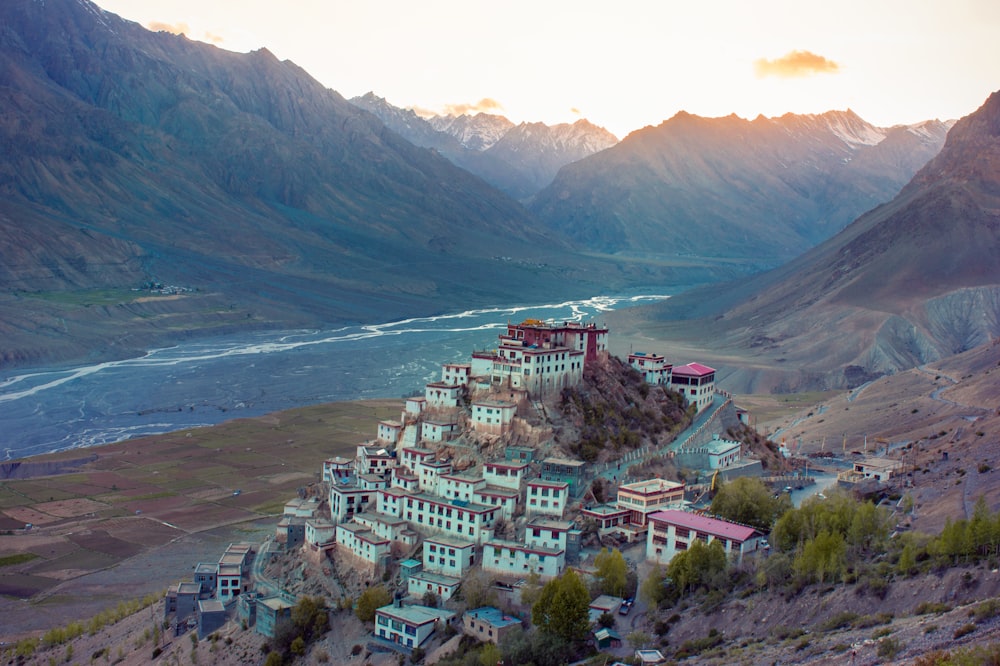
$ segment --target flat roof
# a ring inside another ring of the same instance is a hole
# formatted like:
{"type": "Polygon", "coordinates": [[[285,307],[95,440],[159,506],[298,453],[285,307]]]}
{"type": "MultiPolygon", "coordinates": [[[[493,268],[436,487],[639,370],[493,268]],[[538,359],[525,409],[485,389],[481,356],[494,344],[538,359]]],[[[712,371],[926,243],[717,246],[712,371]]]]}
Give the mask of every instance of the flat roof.
{"type": "Polygon", "coordinates": [[[410,579],[429,582],[438,585],[453,587],[457,586],[463,582],[461,578],[433,572],[424,571],[420,571],[410,575],[410,579]]]}
{"type": "Polygon", "coordinates": [[[607,516],[617,514],[625,514],[629,513],[629,509],[620,508],[615,505],[605,504],[595,506],[582,508],[581,513],[590,514],[598,516],[607,516]]]}
{"type": "Polygon", "coordinates": [[[463,549],[476,546],[475,542],[462,540],[438,534],[434,535],[424,537],[424,543],[432,543],[445,545],[463,549]]]}
{"type": "Polygon", "coordinates": [[[527,526],[534,527],[540,527],[553,530],[564,531],[570,530],[573,526],[573,522],[547,518],[539,516],[537,516],[528,521],[527,526]]]}
{"type": "Polygon", "coordinates": [[[685,488],[684,483],[670,481],[658,478],[654,478],[623,485],[619,488],[618,492],[629,492],[641,494],[647,494],[656,492],[671,491],[685,488]]]}
{"type": "Polygon", "coordinates": [[[398,607],[391,604],[376,609],[376,614],[381,614],[398,619],[408,624],[415,625],[422,625],[442,620],[448,621],[455,616],[455,613],[447,610],[415,605],[398,607]]]}
{"type": "Polygon", "coordinates": [[[500,609],[488,606],[466,611],[465,615],[488,623],[492,626],[499,628],[520,624],[521,620],[516,617],[503,613],[500,609]]]}
{"type": "Polygon", "coordinates": [[[547,463],[556,464],[574,467],[580,467],[586,464],[582,461],[555,457],[550,457],[542,460],[543,465],[547,463]]]}

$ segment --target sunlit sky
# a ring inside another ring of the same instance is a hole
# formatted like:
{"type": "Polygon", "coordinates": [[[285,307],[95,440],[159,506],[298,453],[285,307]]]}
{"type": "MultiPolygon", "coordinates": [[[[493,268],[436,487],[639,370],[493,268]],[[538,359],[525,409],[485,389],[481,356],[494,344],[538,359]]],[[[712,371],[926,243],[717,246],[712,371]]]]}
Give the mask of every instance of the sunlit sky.
{"type": "Polygon", "coordinates": [[[612,2],[545,0],[490,2],[467,0],[96,0],[99,6],[155,30],[168,30],[236,52],[266,47],[279,58],[292,60],[324,84],[349,98],[372,91],[395,105],[432,113],[490,111],[515,121],[571,122],[584,117],[621,137],[646,125],[656,125],[681,110],[710,117],[734,114],[747,118],[851,108],[863,118],[879,126],[961,117],[975,111],[1000,84],[1000,3],[996,0],[844,0],[837,2],[806,0],[620,0],[612,2]]]}

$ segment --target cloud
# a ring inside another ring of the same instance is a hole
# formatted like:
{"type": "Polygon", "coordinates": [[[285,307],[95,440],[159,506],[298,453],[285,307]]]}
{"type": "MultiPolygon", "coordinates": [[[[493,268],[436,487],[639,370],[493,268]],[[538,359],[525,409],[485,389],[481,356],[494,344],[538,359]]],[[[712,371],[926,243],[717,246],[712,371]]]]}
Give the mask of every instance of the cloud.
{"type": "Polygon", "coordinates": [[[170,24],[156,21],[152,21],[145,26],[150,30],[157,32],[166,32],[178,35],[182,34],[187,35],[190,31],[189,26],[185,23],[170,24]]]}
{"type": "Polygon", "coordinates": [[[226,40],[220,35],[208,32],[204,32],[204,41],[214,44],[221,44],[226,40]]]}
{"type": "Polygon", "coordinates": [[[578,116],[582,115],[582,111],[579,108],[573,107],[569,111],[574,115],[578,116]]]}
{"type": "Polygon", "coordinates": [[[490,98],[484,98],[474,103],[466,103],[446,104],[441,112],[446,115],[455,115],[472,114],[482,112],[500,111],[504,107],[497,101],[490,98]]]}
{"type": "Polygon", "coordinates": [[[774,60],[770,60],[763,58],[754,61],[754,70],[757,77],[762,78],[773,76],[787,78],[804,77],[819,73],[838,73],[839,65],[835,62],[824,57],[808,51],[800,51],[796,50],[774,60]]]}

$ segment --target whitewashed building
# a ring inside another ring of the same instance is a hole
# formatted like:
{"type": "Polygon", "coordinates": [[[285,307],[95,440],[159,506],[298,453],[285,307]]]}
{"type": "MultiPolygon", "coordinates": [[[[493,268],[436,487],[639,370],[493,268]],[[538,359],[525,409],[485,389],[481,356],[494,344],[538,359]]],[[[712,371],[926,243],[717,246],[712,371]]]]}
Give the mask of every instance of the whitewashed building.
{"type": "Polygon", "coordinates": [[[458,422],[451,420],[436,420],[426,419],[421,424],[421,440],[431,442],[443,442],[452,439],[458,431],[458,422]]]}
{"type": "Polygon", "coordinates": [[[407,579],[407,591],[410,596],[421,597],[429,592],[433,593],[443,602],[449,600],[459,588],[462,582],[462,578],[426,571],[421,571],[410,575],[407,579]]]}
{"type": "Polygon", "coordinates": [[[684,396],[689,404],[695,405],[697,411],[699,412],[711,405],[714,398],[715,382],[715,369],[698,363],[692,363],[672,368],[671,387],[684,396]]]}
{"type": "Polygon", "coordinates": [[[645,382],[651,385],[662,385],[669,386],[671,382],[672,370],[672,364],[666,362],[663,356],[655,353],[635,352],[628,355],[628,362],[630,366],[639,371],[645,382]]]}
{"type": "Polygon", "coordinates": [[[497,486],[517,490],[521,489],[525,476],[527,470],[529,466],[527,463],[500,461],[494,461],[483,463],[483,477],[489,485],[497,486]]]}
{"type": "Polygon", "coordinates": [[[646,559],[663,564],[668,564],[677,553],[687,550],[696,539],[707,543],[719,540],[727,555],[739,560],[745,555],[758,550],[762,534],[753,528],[689,512],[676,510],[666,510],[653,513],[648,516],[649,528],[647,538],[646,559]]]}
{"type": "Polygon", "coordinates": [[[501,435],[510,432],[516,412],[516,406],[513,402],[489,400],[478,400],[471,403],[471,422],[473,429],[478,432],[495,435],[501,435]]]}
{"type": "Polygon", "coordinates": [[[477,547],[474,542],[451,538],[439,535],[425,537],[423,548],[423,570],[445,574],[450,576],[463,577],[476,563],[476,553],[477,547]]]}
{"type": "Polygon", "coordinates": [[[565,551],[541,547],[534,547],[511,541],[494,540],[486,542],[483,546],[482,569],[502,575],[519,576],[535,573],[545,580],[561,574],[565,568],[565,551]]]}
{"type": "Polygon", "coordinates": [[[375,626],[374,635],[408,648],[422,647],[433,634],[437,625],[447,624],[455,617],[455,613],[447,610],[420,606],[405,606],[394,604],[376,609],[375,626]]]}
{"type": "Polygon", "coordinates": [[[383,420],[378,423],[377,437],[379,441],[392,445],[396,444],[399,440],[402,428],[402,424],[398,421],[392,420],[383,420]]]}
{"type": "Polygon", "coordinates": [[[353,522],[337,524],[336,537],[338,548],[359,558],[373,564],[377,564],[380,558],[390,553],[391,544],[390,540],[375,534],[365,526],[353,522]]]}
{"type": "Polygon", "coordinates": [[[455,384],[450,384],[443,382],[432,382],[425,385],[425,397],[428,407],[441,408],[456,408],[459,406],[462,394],[462,386],[455,384]]]}
{"type": "Polygon", "coordinates": [[[471,364],[467,363],[446,363],[442,365],[441,382],[449,385],[468,386],[471,376],[471,364]]]}
{"type": "Polygon", "coordinates": [[[526,514],[530,516],[538,514],[550,515],[559,517],[563,515],[569,499],[569,484],[565,482],[533,479],[526,482],[526,514]]]}

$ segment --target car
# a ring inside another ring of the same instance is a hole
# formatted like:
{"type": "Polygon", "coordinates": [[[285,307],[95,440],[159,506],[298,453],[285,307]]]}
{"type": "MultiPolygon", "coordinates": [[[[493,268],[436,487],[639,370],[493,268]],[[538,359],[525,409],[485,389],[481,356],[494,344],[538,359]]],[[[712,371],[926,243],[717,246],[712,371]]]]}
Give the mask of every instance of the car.
{"type": "Polygon", "coordinates": [[[623,600],[619,608],[619,614],[624,616],[629,614],[631,609],[634,604],[634,598],[631,597],[623,600]]]}

